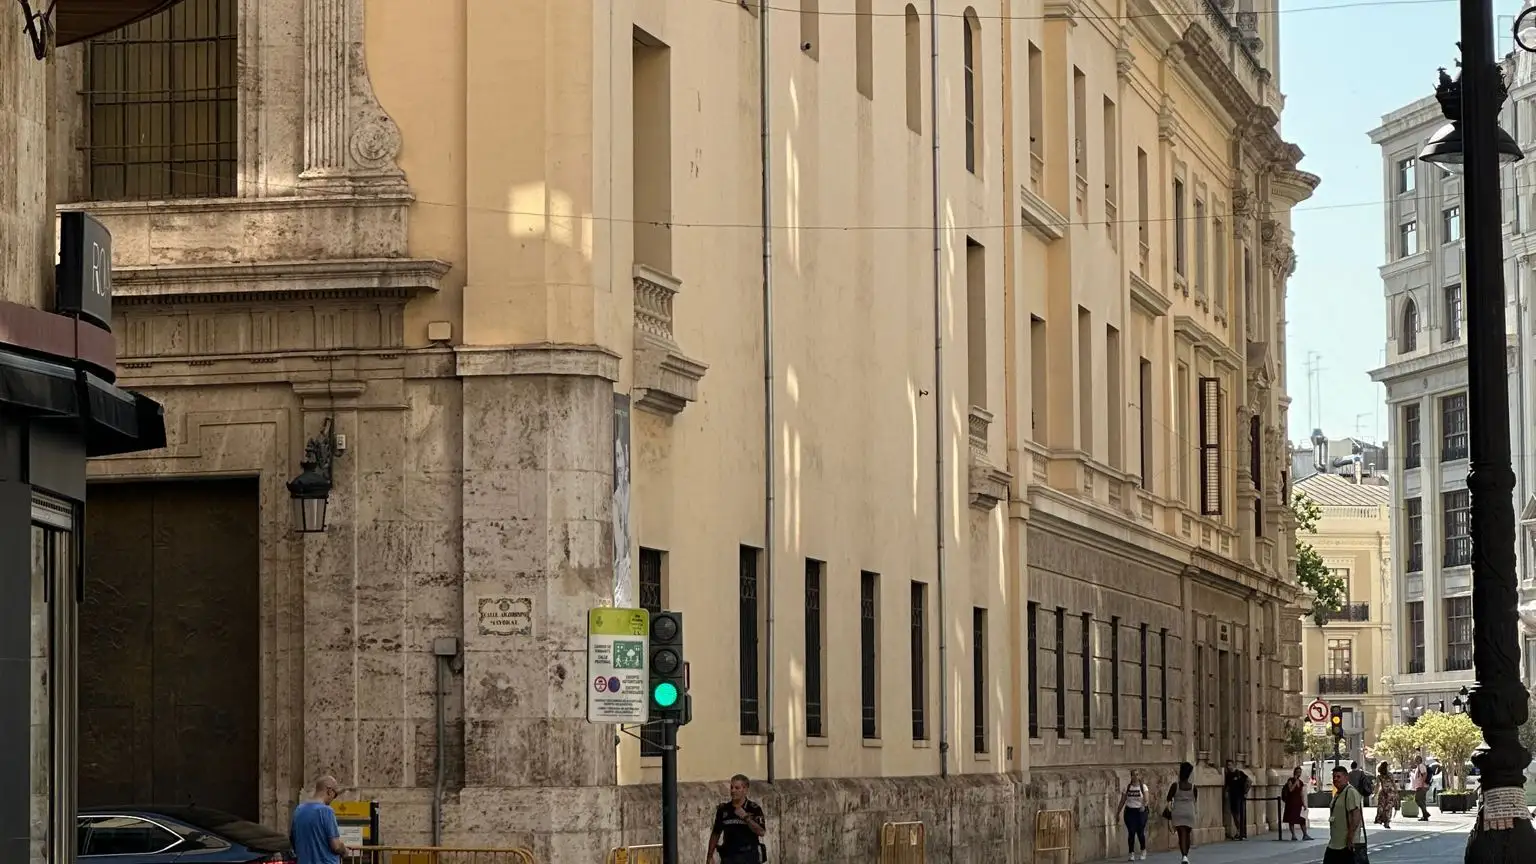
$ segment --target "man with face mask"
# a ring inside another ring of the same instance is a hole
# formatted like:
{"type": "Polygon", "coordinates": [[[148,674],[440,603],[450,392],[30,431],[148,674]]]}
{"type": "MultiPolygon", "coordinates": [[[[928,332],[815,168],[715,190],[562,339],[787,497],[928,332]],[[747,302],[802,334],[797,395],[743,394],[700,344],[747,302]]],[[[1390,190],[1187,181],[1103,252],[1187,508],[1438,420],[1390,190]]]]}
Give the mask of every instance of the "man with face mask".
{"type": "Polygon", "coordinates": [[[730,785],[730,800],[717,806],[710,837],[706,862],[714,864],[718,850],[719,864],[761,864],[766,858],[766,851],[761,839],[766,833],[765,815],[760,805],[748,799],[749,781],[745,775],[738,774],[732,777],[730,785]]]}

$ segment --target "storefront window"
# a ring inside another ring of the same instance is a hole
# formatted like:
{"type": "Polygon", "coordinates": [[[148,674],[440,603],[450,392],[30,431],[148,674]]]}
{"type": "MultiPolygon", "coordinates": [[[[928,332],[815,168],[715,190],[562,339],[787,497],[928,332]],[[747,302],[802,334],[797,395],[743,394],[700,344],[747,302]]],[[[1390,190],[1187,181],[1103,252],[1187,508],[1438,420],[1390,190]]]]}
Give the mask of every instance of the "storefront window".
{"type": "Polygon", "coordinates": [[[31,539],[32,578],[31,595],[31,864],[71,864],[75,861],[76,685],[75,650],[78,605],[76,540],[72,508],[65,503],[37,497],[33,503],[31,539]]]}

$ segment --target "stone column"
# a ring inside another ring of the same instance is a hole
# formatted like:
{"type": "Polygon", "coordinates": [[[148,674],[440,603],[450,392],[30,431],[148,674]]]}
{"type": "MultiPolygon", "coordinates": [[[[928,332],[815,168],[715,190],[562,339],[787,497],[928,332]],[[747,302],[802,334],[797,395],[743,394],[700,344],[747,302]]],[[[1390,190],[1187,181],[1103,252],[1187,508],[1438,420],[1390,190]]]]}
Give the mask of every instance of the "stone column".
{"type": "Polygon", "coordinates": [[[541,864],[583,864],[601,860],[619,836],[614,728],[585,723],[585,631],[587,610],[612,600],[613,381],[618,377],[618,356],[599,349],[544,346],[530,349],[460,349],[458,364],[463,383],[463,525],[466,749],[465,782],[457,824],[450,820],[447,838],[492,837],[529,846],[541,864]]]}
{"type": "Polygon", "coordinates": [[[400,131],[378,103],[367,73],[364,45],[364,0],[304,0],[304,165],[299,181],[306,192],[341,192],[406,193],[405,177],[395,162],[401,147],[400,131]]]}

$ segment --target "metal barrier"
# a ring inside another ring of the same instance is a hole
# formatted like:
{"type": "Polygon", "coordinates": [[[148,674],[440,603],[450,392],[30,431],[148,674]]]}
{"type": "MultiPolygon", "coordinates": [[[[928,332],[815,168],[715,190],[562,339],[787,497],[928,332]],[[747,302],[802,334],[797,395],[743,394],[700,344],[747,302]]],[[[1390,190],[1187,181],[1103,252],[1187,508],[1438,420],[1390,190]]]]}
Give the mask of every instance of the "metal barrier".
{"type": "Polygon", "coordinates": [[[926,834],[924,822],[900,822],[898,823],[886,823],[882,826],[880,838],[880,864],[926,864],[926,834]]]}
{"type": "Polygon", "coordinates": [[[662,864],[662,846],[658,843],[648,845],[636,845],[625,847],[617,847],[611,850],[607,859],[607,864],[662,864]]]}
{"type": "Polygon", "coordinates": [[[1074,814],[1073,810],[1042,810],[1036,814],[1035,843],[1035,860],[1039,861],[1042,853],[1065,852],[1065,864],[1071,864],[1073,858],[1074,814]]]}
{"type": "Polygon", "coordinates": [[[344,864],[537,864],[530,850],[516,848],[508,849],[441,847],[407,847],[365,846],[357,850],[357,855],[343,858],[344,864]]]}

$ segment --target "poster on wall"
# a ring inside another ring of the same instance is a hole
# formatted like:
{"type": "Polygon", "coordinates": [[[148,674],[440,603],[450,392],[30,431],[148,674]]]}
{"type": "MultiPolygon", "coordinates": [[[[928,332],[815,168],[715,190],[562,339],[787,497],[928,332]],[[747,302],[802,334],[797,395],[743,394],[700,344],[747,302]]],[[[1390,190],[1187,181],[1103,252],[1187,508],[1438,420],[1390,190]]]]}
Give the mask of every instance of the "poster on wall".
{"type": "Polygon", "coordinates": [[[630,517],[631,463],[630,421],[631,417],[631,400],[628,394],[614,393],[614,454],[612,520],[614,582],[613,595],[614,607],[630,609],[633,605],[630,517]]]}

